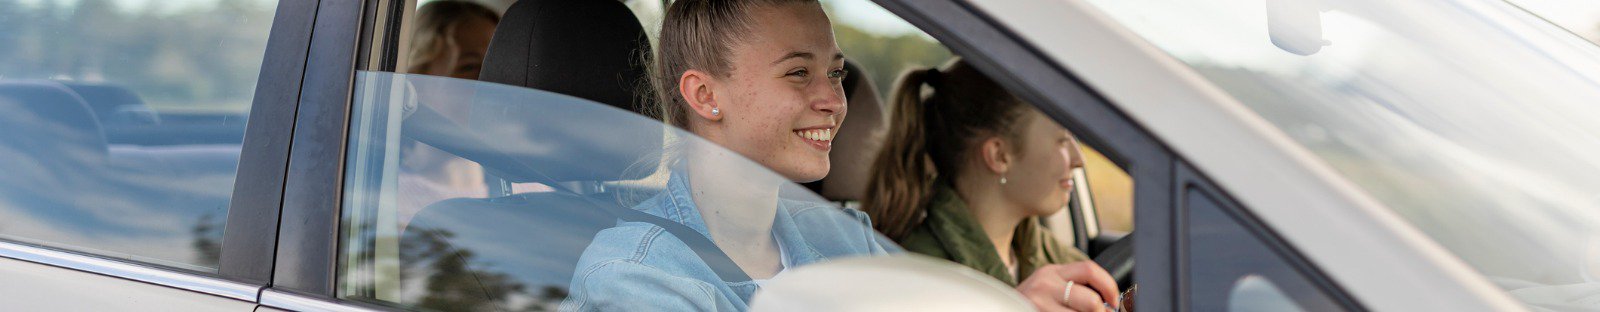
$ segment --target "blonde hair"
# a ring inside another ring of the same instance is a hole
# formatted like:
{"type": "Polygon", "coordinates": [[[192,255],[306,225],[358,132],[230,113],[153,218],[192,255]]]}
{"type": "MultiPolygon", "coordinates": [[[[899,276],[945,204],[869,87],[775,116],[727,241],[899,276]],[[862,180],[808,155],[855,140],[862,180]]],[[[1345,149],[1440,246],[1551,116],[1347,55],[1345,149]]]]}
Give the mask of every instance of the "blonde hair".
{"type": "Polygon", "coordinates": [[[873,222],[876,229],[892,239],[902,239],[925,219],[925,212],[934,194],[936,180],[953,181],[978,143],[988,138],[1000,136],[1016,144],[1010,144],[1012,150],[1021,150],[1022,119],[1031,107],[983,74],[959,59],[954,59],[941,68],[931,68],[907,72],[901,76],[890,98],[892,109],[890,128],[886,143],[876,158],[862,206],[873,222]]]}
{"type": "Polygon", "coordinates": [[[435,67],[440,62],[454,62],[451,51],[459,51],[460,47],[452,35],[457,28],[474,18],[481,18],[497,25],[501,17],[488,7],[470,1],[446,0],[430,2],[418,8],[414,37],[408,49],[410,56],[410,62],[406,69],[407,73],[417,73],[435,75],[443,75],[449,73],[440,73],[426,72],[430,68],[454,68],[454,64],[445,64],[435,67]]]}
{"type": "Polygon", "coordinates": [[[692,69],[704,71],[716,76],[725,77],[731,73],[730,52],[740,37],[750,32],[750,12],[756,8],[789,3],[816,3],[816,0],[679,0],[673,2],[667,11],[662,24],[652,72],[652,84],[657,100],[657,115],[667,123],[688,130],[689,107],[679,90],[679,79],[682,74],[692,69]]]}

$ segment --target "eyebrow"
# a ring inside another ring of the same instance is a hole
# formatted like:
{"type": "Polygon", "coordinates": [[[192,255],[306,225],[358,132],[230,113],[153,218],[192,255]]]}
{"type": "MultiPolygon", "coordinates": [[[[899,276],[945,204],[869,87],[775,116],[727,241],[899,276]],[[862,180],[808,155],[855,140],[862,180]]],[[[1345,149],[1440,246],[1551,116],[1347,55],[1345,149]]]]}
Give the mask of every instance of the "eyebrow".
{"type": "MultiPolygon", "coordinates": [[[[791,52],[771,63],[774,65],[778,64],[793,58],[801,58],[809,60],[815,58],[815,54],[809,52],[795,51],[796,52],[791,52]]],[[[833,60],[840,60],[844,59],[844,55],[841,53],[835,53],[833,56],[833,60]]]]}

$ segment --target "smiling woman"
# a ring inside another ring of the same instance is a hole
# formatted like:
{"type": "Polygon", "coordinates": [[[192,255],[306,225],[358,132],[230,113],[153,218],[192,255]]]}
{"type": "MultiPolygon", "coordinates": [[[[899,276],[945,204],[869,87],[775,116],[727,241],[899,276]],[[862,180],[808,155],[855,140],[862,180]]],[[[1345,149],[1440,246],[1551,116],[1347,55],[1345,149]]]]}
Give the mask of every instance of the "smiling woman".
{"type": "Polygon", "coordinates": [[[661,35],[656,94],[646,90],[650,78],[640,56],[650,53],[644,30],[625,5],[612,1],[527,0],[511,5],[494,35],[481,81],[360,71],[351,122],[339,288],[339,298],[436,310],[743,310],[761,284],[791,269],[845,257],[886,254],[897,248],[873,231],[862,212],[835,207],[793,182],[818,180],[830,172],[830,149],[845,116],[843,55],[834,43],[827,17],[816,1],[679,1],[670,10],[661,35]],[[496,178],[515,183],[541,183],[553,190],[510,194],[476,193],[430,202],[410,216],[403,206],[413,195],[399,177],[418,154],[395,148],[410,140],[468,160],[496,178]],[[671,124],[635,113],[665,109],[671,124]],[[666,95],[667,108],[638,98],[648,95],[666,95]]]}
{"type": "Polygon", "coordinates": [[[866,228],[866,216],[858,211],[842,210],[852,218],[836,218],[828,206],[780,199],[780,187],[792,184],[766,179],[735,178],[764,172],[730,165],[746,158],[791,182],[811,182],[827,176],[833,134],[847,114],[843,89],[843,55],[834,43],[830,22],[816,1],[709,1],[683,0],[671,4],[663,23],[654,76],[661,110],[668,121],[721,148],[695,144],[680,144],[674,152],[680,156],[667,165],[675,169],[665,191],[634,208],[694,228],[714,242],[749,280],[733,279],[714,273],[692,250],[669,243],[654,243],[659,225],[632,223],[599,232],[577,266],[583,274],[573,277],[573,294],[562,308],[581,311],[624,308],[663,310],[743,310],[762,282],[795,267],[841,256],[883,254],[886,249],[868,230],[802,235],[823,228],[866,228]]]}

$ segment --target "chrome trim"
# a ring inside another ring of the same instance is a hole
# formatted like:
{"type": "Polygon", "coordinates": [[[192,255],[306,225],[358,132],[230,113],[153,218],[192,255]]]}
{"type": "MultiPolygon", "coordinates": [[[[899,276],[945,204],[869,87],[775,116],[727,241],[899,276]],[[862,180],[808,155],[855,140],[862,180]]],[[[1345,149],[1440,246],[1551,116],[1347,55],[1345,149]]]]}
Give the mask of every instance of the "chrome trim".
{"type": "Polygon", "coordinates": [[[311,311],[347,311],[356,312],[381,311],[356,305],[346,304],[342,304],[337,302],[303,296],[270,289],[265,289],[260,293],[260,305],[286,310],[306,312],[311,311]]]}
{"type": "Polygon", "coordinates": [[[0,257],[86,272],[180,289],[246,301],[253,302],[257,301],[257,293],[263,286],[247,284],[210,277],[201,276],[103,258],[7,242],[0,241],[0,257]]]}

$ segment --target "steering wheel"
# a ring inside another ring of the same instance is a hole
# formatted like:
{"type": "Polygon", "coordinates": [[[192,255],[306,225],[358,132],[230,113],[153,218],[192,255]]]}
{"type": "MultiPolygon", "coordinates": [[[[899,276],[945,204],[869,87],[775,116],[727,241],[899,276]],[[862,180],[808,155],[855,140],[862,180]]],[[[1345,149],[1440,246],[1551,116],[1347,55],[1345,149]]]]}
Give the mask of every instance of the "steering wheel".
{"type": "Polygon", "coordinates": [[[1133,249],[1133,236],[1131,234],[1117,240],[1107,247],[1093,258],[1095,262],[1107,271],[1116,281],[1119,289],[1126,290],[1133,284],[1132,275],[1134,266],[1133,249]]]}

